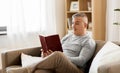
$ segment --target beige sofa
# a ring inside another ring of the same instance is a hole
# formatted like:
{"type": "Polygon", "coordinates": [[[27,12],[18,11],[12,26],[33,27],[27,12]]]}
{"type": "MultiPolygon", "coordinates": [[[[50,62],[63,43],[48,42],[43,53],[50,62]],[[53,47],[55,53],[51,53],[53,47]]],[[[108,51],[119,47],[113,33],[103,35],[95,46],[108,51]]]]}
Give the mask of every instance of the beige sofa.
{"type": "MultiPolygon", "coordinates": [[[[18,49],[9,51],[5,51],[1,53],[2,67],[1,73],[27,73],[27,69],[26,68],[22,68],[21,65],[21,60],[20,55],[23,51],[26,55],[27,54],[35,56],[40,56],[40,51],[41,47],[35,47],[37,48],[32,48],[18,49]],[[13,71],[15,72],[12,72],[13,71]]],[[[94,57],[97,53],[102,47],[105,43],[105,41],[103,41],[97,40],[96,43],[96,50],[92,59],[88,61],[90,62],[87,63],[87,66],[85,72],[86,73],[88,73],[89,68],[94,57]]],[[[36,70],[36,73],[41,73],[39,71],[41,70],[36,70]]],[[[113,67],[117,67],[117,64],[114,64],[113,67]]],[[[114,68],[119,71],[120,71],[120,69],[118,68],[114,68]]],[[[116,73],[114,72],[107,72],[110,73],[116,73]]],[[[47,72],[41,72],[44,73],[49,73],[47,72]]],[[[120,45],[119,43],[116,44],[120,45]]],[[[103,72],[98,72],[101,73],[103,72]]],[[[114,69],[113,71],[115,71],[114,69]]]]}

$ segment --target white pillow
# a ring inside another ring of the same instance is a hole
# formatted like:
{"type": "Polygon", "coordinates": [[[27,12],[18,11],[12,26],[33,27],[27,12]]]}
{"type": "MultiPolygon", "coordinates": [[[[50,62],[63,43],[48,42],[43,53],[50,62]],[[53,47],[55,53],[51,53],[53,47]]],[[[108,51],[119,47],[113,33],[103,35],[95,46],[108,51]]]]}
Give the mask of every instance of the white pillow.
{"type": "MultiPolygon", "coordinates": [[[[120,54],[120,47],[117,45],[109,41],[103,46],[103,47],[97,54],[93,60],[90,68],[89,73],[98,73],[98,71],[99,67],[104,65],[106,69],[107,66],[105,65],[109,65],[109,67],[111,63],[120,62],[120,58],[118,57],[120,54]]],[[[104,69],[104,68],[103,67],[103,69],[104,69]]]]}
{"type": "Polygon", "coordinates": [[[38,57],[32,56],[22,53],[21,56],[22,67],[26,67],[28,71],[28,73],[32,73],[32,72],[37,64],[42,60],[42,57],[38,57]]]}

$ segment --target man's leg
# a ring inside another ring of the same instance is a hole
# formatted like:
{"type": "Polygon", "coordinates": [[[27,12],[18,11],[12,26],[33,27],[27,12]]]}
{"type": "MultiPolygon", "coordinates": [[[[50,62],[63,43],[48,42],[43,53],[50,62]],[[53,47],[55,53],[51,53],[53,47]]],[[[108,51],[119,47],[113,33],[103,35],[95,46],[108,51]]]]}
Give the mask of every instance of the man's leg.
{"type": "Polygon", "coordinates": [[[70,61],[68,59],[62,52],[55,52],[50,55],[44,58],[44,60],[39,63],[37,67],[37,69],[49,69],[53,70],[53,68],[56,72],[57,73],[83,73],[82,70],[81,70],[78,68],[70,61]]]}

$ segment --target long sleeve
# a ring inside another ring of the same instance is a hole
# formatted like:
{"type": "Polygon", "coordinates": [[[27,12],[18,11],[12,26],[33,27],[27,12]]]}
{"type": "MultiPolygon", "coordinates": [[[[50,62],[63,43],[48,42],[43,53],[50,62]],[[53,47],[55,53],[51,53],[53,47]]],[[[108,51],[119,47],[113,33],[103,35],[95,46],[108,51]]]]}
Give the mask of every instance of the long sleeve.
{"type": "Polygon", "coordinates": [[[94,52],[95,48],[95,41],[91,39],[89,39],[89,40],[85,42],[85,43],[82,47],[81,52],[80,50],[79,56],[73,57],[68,57],[74,64],[80,67],[83,67],[86,62],[91,58],[94,52]]]}

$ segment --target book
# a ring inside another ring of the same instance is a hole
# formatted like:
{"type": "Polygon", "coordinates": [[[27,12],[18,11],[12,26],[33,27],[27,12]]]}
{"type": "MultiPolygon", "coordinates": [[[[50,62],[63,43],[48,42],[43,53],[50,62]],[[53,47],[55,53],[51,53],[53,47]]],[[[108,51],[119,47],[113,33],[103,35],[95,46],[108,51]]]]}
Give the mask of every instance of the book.
{"type": "Polygon", "coordinates": [[[53,35],[49,35],[47,36],[39,35],[40,40],[43,51],[44,52],[48,51],[46,50],[59,51],[63,51],[62,48],[59,36],[60,35],[57,34],[53,35]]]}

